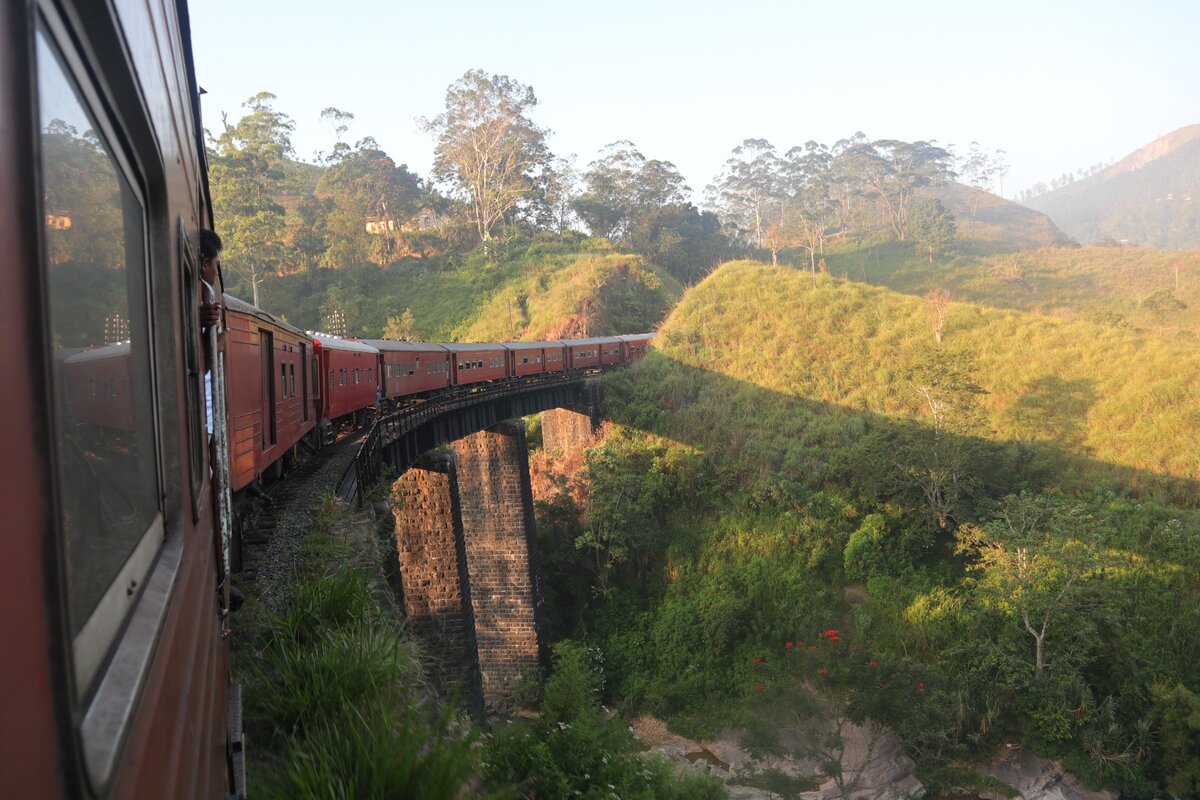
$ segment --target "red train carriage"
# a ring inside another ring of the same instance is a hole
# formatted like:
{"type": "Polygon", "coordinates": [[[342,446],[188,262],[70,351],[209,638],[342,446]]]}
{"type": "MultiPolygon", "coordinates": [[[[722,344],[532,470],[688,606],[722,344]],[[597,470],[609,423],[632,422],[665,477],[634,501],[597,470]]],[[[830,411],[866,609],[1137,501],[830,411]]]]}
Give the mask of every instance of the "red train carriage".
{"type": "Polygon", "coordinates": [[[562,369],[562,345],[555,342],[509,342],[502,344],[508,350],[509,377],[522,377],[534,374],[541,374],[562,369]],[[557,360],[551,361],[554,356],[558,356],[557,360]]]}
{"type": "Polygon", "coordinates": [[[566,339],[561,341],[566,349],[566,363],[568,369],[581,369],[597,367],[601,364],[601,344],[607,340],[599,338],[587,338],[583,339],[566,339]]]}
{"type": "Polygon", "coordinates": [[[380,354],[377,364],[377,371],[383,383],[383,398],[390,401],[409,396],[420,396],[447,388],[450,384],[450,358],[445,347],[438,344],[398,341],[382,339],[365,339],[359,341],[378,350],[380,354]]]}
{"type": "Polygon", "coordinates": [[[232,492],[242,489],[270,470],[277,471],[284,456],[315,428],[317,415],[310,398],[313,343],[307,334],[252,305],[227,294],[224,298],[226,333],[224,344],[229,384],[227,391],[227,415],[229,428],[232,492]]]}
{"type": "Polygon", "coordinates": [[[649,348],[650,343],[653,339],[655,334],[651,333],[644,334],[622,335],[617,337],[622,343],[623,358],[622,359],[626,364],[637,360],[644,356],[649,348]]]}
{"type": "Polygon", "coordinates": [[[450,353],[451,369],[451,382],[454,387],[507,378],[507,351],[503,345],[475,343],[443,343],[442,346],[450,353]]]}
{"type": "Polygon", "coordinates": [[[320,423],[326,430],[325,439],[329,439],[342,419],[375,406],[378,388],[377,366],[379,351],[370,345],[325,334],[311,334],[324,391],[319,406],[320,423]]]}
{"type": "Polygon", "coordinates": [[[616,365],[623,362],[623,349],[621,340],[617,337],[603,337],[598,340],[601,356],[601,364],[605,366],[616,365]]]}
{"type": "Polygon", "coordinates": [[[0,563],[0,639],[5,647],[0,663],[0,786],[5,797],[221,798],[236,790],[231,777],[227,723],[228,665],[222,625],[228,605],[204,421],[202,348],[197,316],[197,230],[210,225],[198,98],[191,61],[186,6],[169,0],[129,3],[11,0],[0,4],[0,242],[4,243],[0,305],[0,372],[6,380],[0,426],[0,506],[5,509],[4,548],[0,563]],[[93,437],[80,429],[92,425],[120,431],[120,435],[93,437]]]}

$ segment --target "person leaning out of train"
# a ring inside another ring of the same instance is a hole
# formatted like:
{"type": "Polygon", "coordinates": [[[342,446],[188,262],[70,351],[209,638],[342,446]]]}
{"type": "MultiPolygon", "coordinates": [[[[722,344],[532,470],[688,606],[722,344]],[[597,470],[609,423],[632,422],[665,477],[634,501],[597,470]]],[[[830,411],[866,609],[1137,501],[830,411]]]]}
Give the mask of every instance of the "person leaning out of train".
{"type": "Polygon", "coordinates": [[[205,389],[205,404],[207,419],[207,428],[210,436],[213,431],[212,375],[212,365],[215,354],[210,352],[208,331],[215,326],[220,331],[222,309],[217,288],[220,278],[220,255],[223,245],[219,235],[209,229],[200,229],[200,254],[201,258],[200,279],[201,286],[199,312],[205,361],[204,385],[205,389]]]}

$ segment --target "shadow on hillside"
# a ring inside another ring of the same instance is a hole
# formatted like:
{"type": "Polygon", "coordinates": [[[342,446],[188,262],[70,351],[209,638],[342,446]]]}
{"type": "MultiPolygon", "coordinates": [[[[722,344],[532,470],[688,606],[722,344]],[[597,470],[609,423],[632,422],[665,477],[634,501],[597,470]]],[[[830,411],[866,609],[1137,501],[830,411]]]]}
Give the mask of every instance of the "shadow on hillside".
{"type": "Polygon", "coordinates": [[[1096,398],[1090,381],[1065,381],[1051,376],[1038,380],[1016,411],[1027,423],[1052,434],[1039,439],[996,441],[980,436],[943,434],[937,445],[931,428],[919,421],[891,417],[873,411],[788,395],[653,353],[636,366],[608,378],[608,410],[615,422],[694,446],[708,458],[751,478],[817,487],[828,484],[853,485],[881,497],[905,493],[918,502],[922,493],[911,477],[928,471],[935,447],[940,459],[951,453],[967,462],[976,503],[1026,489],[1057,487],[1076,494],[1099,488],[1185,507],[1200,501],[1200,483],[1195,478],[1160,474],[1100,460],[1062,449],[1081,438],[1088,409],[1096,398]]]}

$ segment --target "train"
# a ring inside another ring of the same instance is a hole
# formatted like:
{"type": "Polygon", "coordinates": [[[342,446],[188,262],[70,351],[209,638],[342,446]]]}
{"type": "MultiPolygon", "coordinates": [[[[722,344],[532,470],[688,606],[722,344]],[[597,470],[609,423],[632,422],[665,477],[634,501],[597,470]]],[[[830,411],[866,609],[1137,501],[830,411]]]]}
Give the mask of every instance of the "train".
{"type": "Polygon", "coordinates": [[[650,335],[546,342],[483,344],[359,341],[309,333],[224,293],[219,273],[212,288],[225,307],[220,325],[201,326],[202,231],[215,229],[186,1],[14,0],[0,4],[0,237],[7,255],[0,263],[0,369],[7,382],[0,423],[3,448],[4,557],[0,559],[0,683],[0,784],[7,796],[30,798],[225,798],[245,795],[239,688],[231,683],[228,660],[237,501],[280,475],[306,450],[319,448],[346,422],[368,422],[378,409],[554,371],[599,369],[642,356],[650,335]]]}

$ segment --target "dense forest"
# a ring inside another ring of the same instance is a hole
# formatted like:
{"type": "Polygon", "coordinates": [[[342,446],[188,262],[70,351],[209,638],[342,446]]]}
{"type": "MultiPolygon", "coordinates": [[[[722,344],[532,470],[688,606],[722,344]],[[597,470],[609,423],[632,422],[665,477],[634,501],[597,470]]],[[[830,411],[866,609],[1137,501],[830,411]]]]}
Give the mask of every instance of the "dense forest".
{"type": "MultiPolygon", "coordinates": [[[[850,138],[781,148],[753,137],[736,146],[699,207],[675,166],[617,141],[583,168],[549,152],[530,86],[474,70],[449,87],[443,112],[422,122],[435,141],[435,173],[418,177],[365,137],[349,144],[352,114],[327,108],[335,145],[313,165],[294,160],[291,121],[262,93],[211,139],[210,172],[231,289],[305,327],[405,339],[498,340],[658,330],[652,355],[608,381],[608,425],[580,463],[536,451],[538,540],[555,670],[525,698],[534,716],[495,728],[476,749],[448,717],[437,720],[442,798],[513,789],[522,797],[723,797],[727,787],[641,757],[624,721],[648,713],[696,740],[736,729],[754,754],[813,766],[807,775],[750,769],[737,780],[772,797],[794,797],[829,779],[835,796],[853,796],[858,777],[842,768],[846,726],[896,735],[932,796],[975,796],[999,790],[988,769],[996,753],[1017,745],[1060,762],[1087,785],[1135,797],[1200,796],[1200,516],[1200,417],[1200,254],[1114,246],[1079,248],[1046,217],[990,194],[1007,172],[1002,153],[974,145],[961,156],[930,141],[850,138]]],[[[302,740],[278,746],[269,784],[279,796],[299,796],[326,779],[286,765],[334,743],[302,740]]],[[[384,725],[393,739],[361,747],[374,760],[403,750],[417,710],[384,725]]],[[[360,605],[360,587],[338,585],[360,605]]]]}

